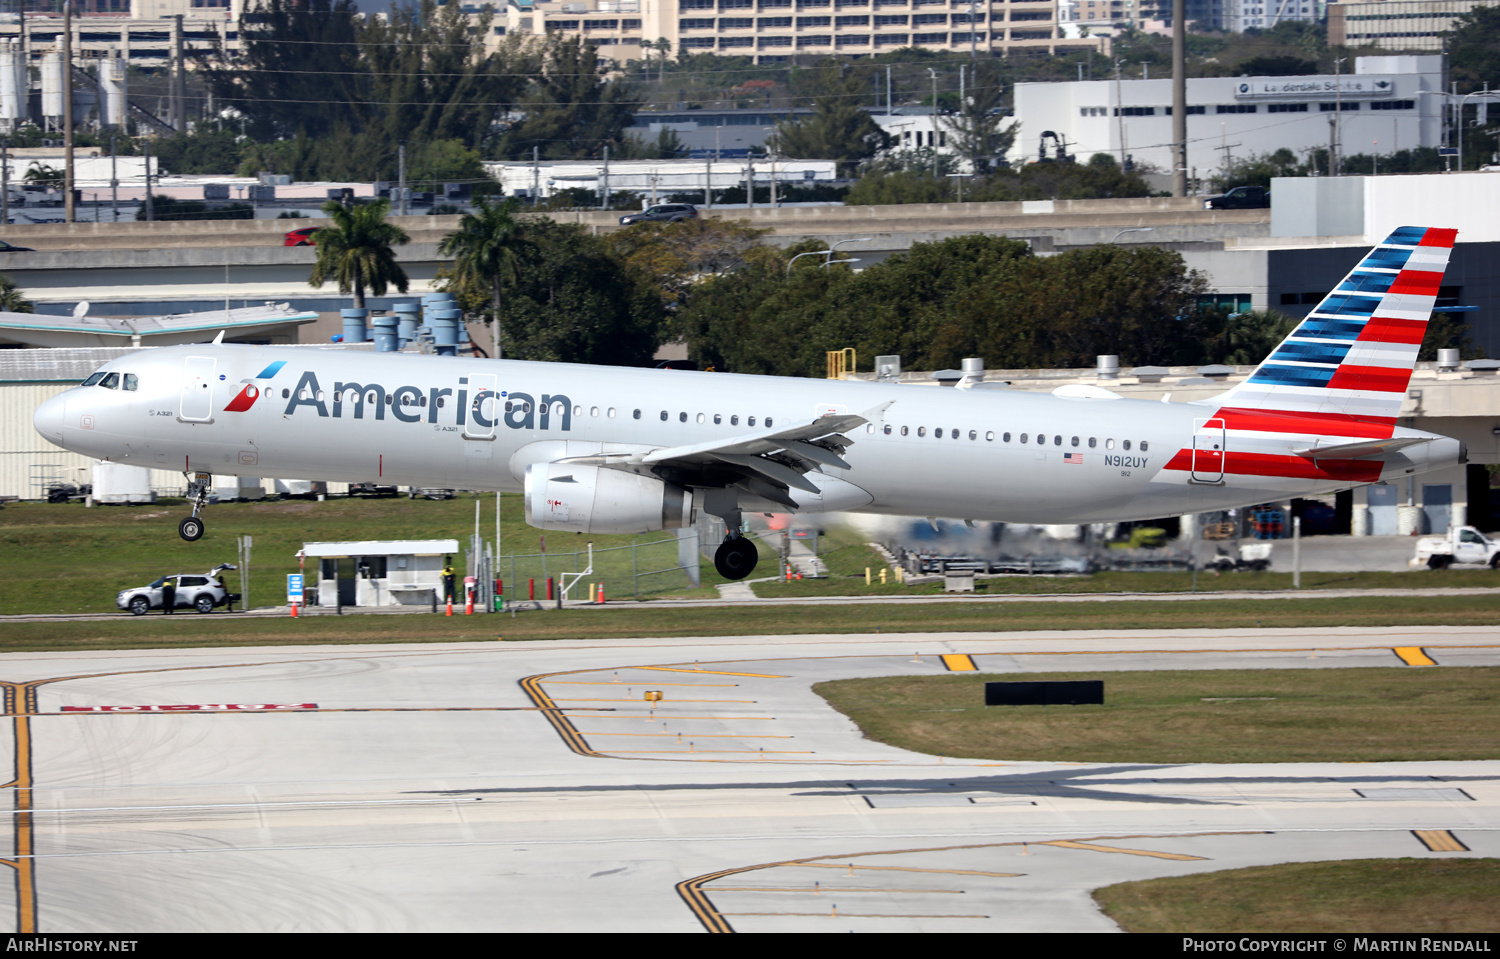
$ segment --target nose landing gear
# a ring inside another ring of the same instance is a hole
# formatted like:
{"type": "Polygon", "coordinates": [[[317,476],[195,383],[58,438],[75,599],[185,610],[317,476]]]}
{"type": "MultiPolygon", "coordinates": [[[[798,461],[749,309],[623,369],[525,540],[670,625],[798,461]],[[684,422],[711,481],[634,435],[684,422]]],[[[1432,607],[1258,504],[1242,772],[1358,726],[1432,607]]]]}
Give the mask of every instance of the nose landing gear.
{"type": "Polygon", "coordinates": [[[179,525],[179,535],[184,541],[193,542],[201,538],[205,530],[205,524],[199,516],[200,511],[207,505],[212,475],[204,472],[183,473],[188,478],[187,497],[192,506],[192,514],[187,518],[183,519],[179,525]]]}

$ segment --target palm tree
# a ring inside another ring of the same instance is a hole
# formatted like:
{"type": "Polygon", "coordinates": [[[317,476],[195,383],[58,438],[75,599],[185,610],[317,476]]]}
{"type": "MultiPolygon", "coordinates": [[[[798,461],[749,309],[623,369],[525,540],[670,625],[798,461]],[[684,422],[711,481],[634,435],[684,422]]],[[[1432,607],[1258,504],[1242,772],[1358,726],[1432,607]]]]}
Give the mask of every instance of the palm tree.
{"type": "Polygon", "coordinates": [[[27,300],[18,286],[8,276],[0,275],[0,311],[16,313],[34,313],[34,305],[27,300]]]}
{"type": "Polygon", "coordinates": [[[474,212],[463,216],[456,231],[446,236],[438,247],[440,255],[454,257],[453,279],[460,285],[481,288],[488,285],[492,300],[492,356],[501,358],[501,318],[503,285],[517,281],[518,248],[525,244],[523,224],[515,218],[516,202],[512,199],[494,203],[482,196],[474,201],[474,212]]]}
{"type": "Polygon", "coordinates": [[[403,229],[384,221],[390,204],[387,198],[349,208],[336,200],[330,200],[321,208],[334,223],[311,234],[318,255],[308,283],[320,288],[327,279],[336,279],[341,293],[353,293],[353,307],[364,308],[366,287],[374,296],[384,296],[389,285],[394,285],[399,292],[405,293],[409,285],[408,277],[395,258],[391,246],[409,243],[410,237],[403,229]]]}

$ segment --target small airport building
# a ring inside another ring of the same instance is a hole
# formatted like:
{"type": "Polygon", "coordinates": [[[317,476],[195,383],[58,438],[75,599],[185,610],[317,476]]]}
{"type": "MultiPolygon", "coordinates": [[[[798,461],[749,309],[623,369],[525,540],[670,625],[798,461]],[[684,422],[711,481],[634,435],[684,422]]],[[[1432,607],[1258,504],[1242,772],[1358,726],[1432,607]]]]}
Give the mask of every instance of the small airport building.
{"type": "Polygon", "coordinates": [[[425,606],[443,599],[443,571],[446,561],[458,551],[458,541],[454,539],[438,540],[330,542],[306,543],[300,554],[307,561],[316,561],[317,607],[337,607],[425,606]]]}
{"type": "MultiPolygon", "coordinates": [[[[1337,139],[1339,156],[1384,155],[1408,149],[1442,145],[1445,98],[1442,55],[1356,57],[1353,73],[1334,76],[1188,78],[1187,87],[1188,178],[1205,180],[1234,160],[1287,148],[1303,160],[1337,139]]],[[[1080,163],[1100,152],[1170,173],[1173,168],[1172,79],[1167,74],[1158,79],[1102,79],[1049,83],[1018,83],[1015,88],[1015,114],[1020,130],[1010,159],[1023,163],[1039,157],[1046,133],[1055,133],[1080,163]]]]}

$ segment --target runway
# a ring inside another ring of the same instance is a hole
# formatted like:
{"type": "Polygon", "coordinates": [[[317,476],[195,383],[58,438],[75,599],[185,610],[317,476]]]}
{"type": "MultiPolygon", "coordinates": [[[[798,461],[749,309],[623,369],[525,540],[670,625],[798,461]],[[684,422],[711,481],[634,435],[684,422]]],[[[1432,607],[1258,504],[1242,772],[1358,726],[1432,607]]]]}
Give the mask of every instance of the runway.
{"type": "Polygon", "coordinates": [[[0,886],[0,926],[34,932],[279,931],[1110,931],[1116,927],[1093,906],[1089,890],[1115,882],[1290,861],[1380,857],[1500,856],[1500,761],[1169,766],[990,762],[919,755],[868,741],[810,689],[823,679],[948,672],[1180,668],[1500,665],[1500,629],[1398,627],[1386,630],[1118,631],[745,637],[0,655],[9,738],[0,748],[0,767],[12,767],[11,883],[0,886]]]}

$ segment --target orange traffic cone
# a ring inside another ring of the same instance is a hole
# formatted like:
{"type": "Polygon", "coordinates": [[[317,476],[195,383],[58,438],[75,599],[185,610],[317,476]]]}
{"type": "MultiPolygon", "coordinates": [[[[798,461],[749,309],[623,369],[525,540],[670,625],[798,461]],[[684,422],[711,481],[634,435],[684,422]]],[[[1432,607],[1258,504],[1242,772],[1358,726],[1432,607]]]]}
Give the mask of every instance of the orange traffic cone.
{"type": "Polygon", "coordinates": [[[453,614],[453,606],[452,602],[451,597],[447,600],[446,609],[446,614],[444,615],[451,617],[453,614]]]}
{"type": "Polygon", "coordinates": [[[299,614],[298,611],[298,605],[295,601],[291,605],[290,613],[292,618],[297,618],[299,614]]]}

